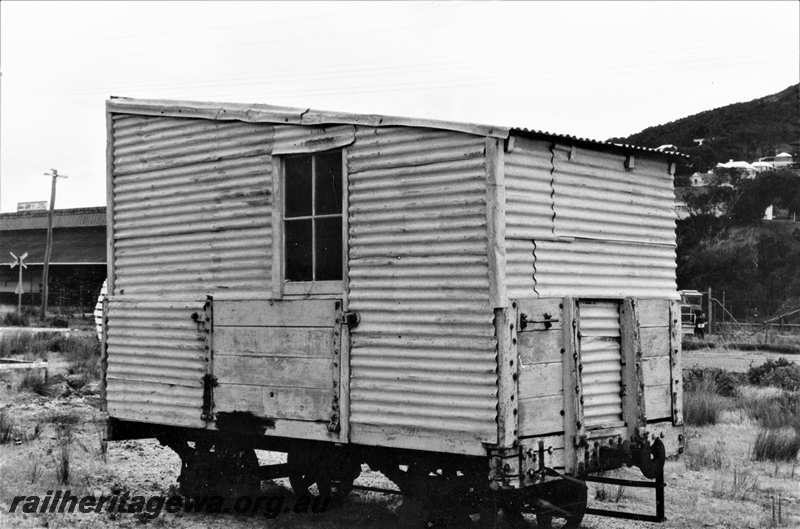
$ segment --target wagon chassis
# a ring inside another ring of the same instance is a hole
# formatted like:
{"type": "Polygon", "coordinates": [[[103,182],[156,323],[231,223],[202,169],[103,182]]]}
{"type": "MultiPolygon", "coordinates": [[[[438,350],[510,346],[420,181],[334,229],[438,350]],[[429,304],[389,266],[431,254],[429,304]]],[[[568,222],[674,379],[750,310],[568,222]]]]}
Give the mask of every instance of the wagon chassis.
{"type": "MultiPolygon", "coordinates": [[[[261,480],[288,478],[296,498],[312,495],[323,498],[325,506],[339,504],[352,489],[404,496],[411,512],[423,521],[440,524],[467,523],[468,514],[479,514],[482,525],[492,527],[499,510],[512,523],[521,522],[523,513],[536,515],[540,527],[548,527],[553,517],[567,519],[565,527],[577,527],[585,514],[650,522],[664,522],[664,448],[660,440],[630,448],[627,443],[611,454],[606,454],[605,461],[637,466],[647,480],[620,479],[592,474],[604,470],[602,464],[579,476],[567,475],[543,465],[545,448],[540,442],[537,459],[540,463],[534,484],[518,489],[499,487],[486,481],[487,458],[312,441],[259,435],[252,431],[214,431],[136,423],[111,418],[109,422],[109,439],[154,438],[174,451],[182,460],[181,493],[187,496],[218,495],[230,497],[255,493],[261,480]],[[586,482],[655,489],[655,514],[627,512],[587,507],[586,482]],[[362,462],[385,475],[398,489],[354,484],[361,471],[362,462]],[[258,465],[254,449],[286,452],[287,463],[258,465]],[[213,462],[213,446],[224,447],[216,468],[213,462]]],[[[246,429],[254,425],[235,423],[246,429]]],[[[618,464],[610,463],[606,468],[615,468],[618,464]]]]}

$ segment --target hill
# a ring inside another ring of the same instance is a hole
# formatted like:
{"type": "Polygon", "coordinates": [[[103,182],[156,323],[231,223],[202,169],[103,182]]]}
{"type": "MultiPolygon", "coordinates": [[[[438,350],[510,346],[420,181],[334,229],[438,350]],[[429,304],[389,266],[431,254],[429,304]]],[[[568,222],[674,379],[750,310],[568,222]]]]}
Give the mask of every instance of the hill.
{"type": "Polygon", "coordinates": [[[719,162],[724,162],[730,159],[751,161],[763,156],[774,155],[776,150],[787,151],[797,156],[800,152],[800,84],[795,84],[780,92],[746,102],[733,104],[689,116],[664,124],[650,127],[624,138],[613,138],[609,141],[655,147],[665,144],[673,144],[691,157],[690,162],[679,168],[679,175],[690,174],[695,171],[706,171],[719,162]],[[696,139],[702,139],[702,145],[697,145],[696,139]]]}

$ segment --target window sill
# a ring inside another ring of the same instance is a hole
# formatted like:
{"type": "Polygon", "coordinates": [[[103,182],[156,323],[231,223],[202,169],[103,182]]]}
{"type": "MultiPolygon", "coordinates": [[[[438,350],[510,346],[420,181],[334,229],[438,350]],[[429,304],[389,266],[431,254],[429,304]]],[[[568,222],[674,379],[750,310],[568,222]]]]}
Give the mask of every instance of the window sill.
{"type": "Polygon", "coordinates": [[[283,287],[283,295],[305,295],[328,294],[335,294],[339,295],[343,293],[344,287],[343,281],[340,280],[336,281],[319,281],[297,282],[284,282],[283,287]]]}

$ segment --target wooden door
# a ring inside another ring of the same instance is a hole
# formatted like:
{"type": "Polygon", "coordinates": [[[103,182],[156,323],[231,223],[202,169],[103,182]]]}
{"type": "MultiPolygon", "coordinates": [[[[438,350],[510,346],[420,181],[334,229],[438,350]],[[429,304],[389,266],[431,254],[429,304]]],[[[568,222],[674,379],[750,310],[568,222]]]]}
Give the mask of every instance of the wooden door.
{"type": "Polygon", "coordinates": [[[331,430],[339,430],[339,405],[342,301],[333,299],[306,299],[302,300],[255,300],[213,301],[213,356],[211,369],[217,385],[213,391],[213,413],[246,412],[263,419],[326,422],[331,430]]]}

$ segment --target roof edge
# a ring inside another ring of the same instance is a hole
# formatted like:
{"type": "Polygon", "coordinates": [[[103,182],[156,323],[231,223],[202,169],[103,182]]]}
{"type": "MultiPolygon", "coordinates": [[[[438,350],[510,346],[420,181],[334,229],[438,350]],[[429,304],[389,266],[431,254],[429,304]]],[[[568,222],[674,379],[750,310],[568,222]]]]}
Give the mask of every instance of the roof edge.
{"type": "Polygon", "coordinates": [[[519,128],[513,128],[509,131],[512,136],[517,135],[523,137],[559,143],[625,155],[633,153],[640,153],[650,157],[674,161],[691,158],[687,155],[676,151],[664,151],[653,148],[629,144],[624,144],[579,137],[542,131],[519,128]]]}
{"type": "Polygon", "coordinates": [[[267,123],[301,125],[322,125],[347,124],[374,127],[404,126],[446,130],[486,137],[506,139],[513,134],[536,139],[547,140],[611,152],[627,154],[632,152],[645,153],[658,158],[673,160],[690,158],[686,155],[673,151],[662,151],[652,148],[590,139],[529,129],[407,117],[370,114],[362,114],[276,106],[263,104],[249,104],[222,102],[204,102],[183,100],[143,99],[113,96],[106,101],[107,112],[141,115],[179,117],[221,120],[234,120],[255,123],[267,123]]]}
{"type": "Polygon", "coordinates": [[[111,112],[142,115],[154,115],[221,120],[234,120],[255,123],[276,123],[299,125],[351,124],[374,127],[405,126],[447,130],[487,137],[508,138],[510,128],[487,125],[385,115],[349,113],[258,104],[246,104],[221,102],[217,103],[179,100],[139,99],[112,96],[106,103],[107,112],[111,112]]]}

